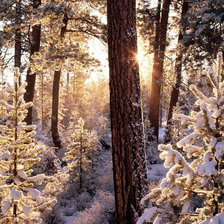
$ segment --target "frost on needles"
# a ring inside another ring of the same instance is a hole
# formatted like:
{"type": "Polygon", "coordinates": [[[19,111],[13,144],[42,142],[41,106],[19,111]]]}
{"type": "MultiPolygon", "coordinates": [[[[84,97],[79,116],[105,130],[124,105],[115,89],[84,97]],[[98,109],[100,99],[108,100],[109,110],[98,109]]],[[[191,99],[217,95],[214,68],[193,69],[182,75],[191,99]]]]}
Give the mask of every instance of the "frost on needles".
{"type": "Polygon", "coordinates": [[[151,202],[151,207],[146,209],[143,214],[138,220],[137,224],[147,223],[160,224],[171,223],[200,224],[224,224],[224,79],[222,67],[223,67],[223,58],[222,53],[218,53],[216,62],[212,69],[208,70],[208,77],[213,87],[213,97],[206,97],[195,85],[191,85],[190,89],[197,98],[196,107],[189,116],[179,114],[175,114],[173,118],[180,120],[181,124],[187,126],[192,132],[174,145],[159,145],[160,155],[161,159],[165,160],[164,164],[169,170],[166,176],[161,182],[158,187],[154,189],[142,199],[141,203],[151,202]]]}
{"type": "Polygon", "coordinates": [[[24,119],[27,113],[27,108],[33,105],[31,102],[27,103],[24,100],[24,96],[26,83],[19,86],[18,82],[19,76],[19,71],[17,68],[15,75],[15,85],[13,86],[9,84],[5,89],[6,100],[0,100],[0,114],[1,112],[0,121],[0,196],[1,200],[0,209],[0,224],[13,223],[41,223],[39,216],[39,211],[44,209],[51,201],[43,197],[41,193],[37,188],[37,186],[42,184],[48,177],[43,174],[39,174],[35,176],[32,175],[32,167],[40,160],[38,154],[42,152],[42,148],[35,144],[34,138],[35,132],[35,125],[26,125],[24,119]]]}

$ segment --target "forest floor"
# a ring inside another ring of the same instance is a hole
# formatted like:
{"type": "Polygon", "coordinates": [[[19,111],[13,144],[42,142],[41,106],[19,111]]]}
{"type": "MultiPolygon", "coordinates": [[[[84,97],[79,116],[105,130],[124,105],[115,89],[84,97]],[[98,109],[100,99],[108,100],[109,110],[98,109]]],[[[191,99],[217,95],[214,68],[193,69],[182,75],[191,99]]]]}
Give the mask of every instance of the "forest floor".
{"type": "MultiPolygon", "coordinates": [[[[64,189],[58,189],[62,192],[57,197],[57,202],[48,216],[53,218],[55,220],[46,223],[67,224],[115,224],[115,208],[113,190],[112,154],[111,148],[107,149],[101,145],[101,149],[94,160],[94,167],[90,175],[86,175],[82,191],[78,191],[78,184],[65,179],[60,187],[64,189]]],[[[152,143],[147,147],[148,175],[150,186],[150,188],[157,186],[158,182],[166,175],[167,169],[163,167],[162,162],[159,158],[158,146],[156,143],[152,143]]],[[[49,163],[49,161],[56,159],[58,164],[64,161],[64,155],[66,151],[66,147],[64,147],[57,152],[46,155],[43,163],[49,163]]],[[[40,131],[36,137],[36,139],[50,148],[51,142],[50,137],[44,137],[40,131]]],[[[159,139],[162,143],[165,135],[165,129],[161,127],[159,139]]],[[[107,146],[111,145],[111,141],[107,139],[104,139],[107,146]]],[[[61,168],[61,170],[66,172],[66,166],[61,168]]],[[[46,165],[47,169],[51,169],[52,168],[46,165]]]]}

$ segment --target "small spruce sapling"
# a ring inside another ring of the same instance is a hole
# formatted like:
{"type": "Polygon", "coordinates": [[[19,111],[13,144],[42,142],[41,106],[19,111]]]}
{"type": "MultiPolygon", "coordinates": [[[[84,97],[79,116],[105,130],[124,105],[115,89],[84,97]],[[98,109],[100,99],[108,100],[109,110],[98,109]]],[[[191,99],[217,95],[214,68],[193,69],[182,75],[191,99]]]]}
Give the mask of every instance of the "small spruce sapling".
{"type": "Polygon", "coordinates": [[[39,217],[39,211],[45,208],[47,204],[51,202],[41,196],[41,192],[35,186],[40,185],[48,178],[43,174],[39,174],[31,177],[33,165],[39,161],[39,153],[41,153],[42,148],[35,145],[34,137],[35,133],[35,125],[26,125],[24,119],[27,113],[27,108],[33,105],[31,102],[27,103],[24,100],[24,95],[26,83],[19,86],[18,82],[20,74],[18,69],[16,69],[15,76],[15,86],[8,85],[5,90],[5,93],[8,97],[8,101],[0,100],[1,108],[1,114],[4,113],[4,120],[1,121],[0,130],[0,140],[1,144],[0,159],[0,195],[1,199],[0,210],[0,223],[3,224],[10,223],[14,224],[21,223],[41,223],[41,219],[39,217]]]}
{"type": "Polygon", "coordinates": [[[98,144],[97,145],[98,140],[95,133],[94,132],[90,132],[84,128],[85,123],[83,119],[81,118],[80,118],[77,125],[73,125],[69,128],[75,127],[71,135],[71,139],[66,154],[65,160],[68,161],[68,167],[72,180],[79,183],[79,191],[81,191],[83,187],[84,179],[84,178],[89,170],[90,170],[93,159],[94,152],[96,152],[98,144]],[[78,180],[75,180],[75,177],[78,177],[78,180]]]}
{"type": "Polygon", "coordinates": [[[180,119],[182,125],[188,125],[188,129],[193,131],[191,133],[180,140],[174,145],[160,145],[159,150],[161,151],[160,158],[165,160],[164,164],[169,170],[167,174],[158,187],[154,189],[142,199],[142,203],[148,201],[153,202],[154,207],[148,208],[139,219],[137,224],[148,222],[155,224],[175,223],[216,224],[224,224],[224,130],[224,79],[222,67],[223,65],[223,58],[221,53],[217,54],[217,62],[213,70],[208,70],[208,76],[213,87],[213,95],[210,97],[205,96],[194,84],[189,87],[197,99],[195,104],[198,105],[198,109],[195,108],[188,116],[181,114],[174,114],[174,117],[180,119]]]}

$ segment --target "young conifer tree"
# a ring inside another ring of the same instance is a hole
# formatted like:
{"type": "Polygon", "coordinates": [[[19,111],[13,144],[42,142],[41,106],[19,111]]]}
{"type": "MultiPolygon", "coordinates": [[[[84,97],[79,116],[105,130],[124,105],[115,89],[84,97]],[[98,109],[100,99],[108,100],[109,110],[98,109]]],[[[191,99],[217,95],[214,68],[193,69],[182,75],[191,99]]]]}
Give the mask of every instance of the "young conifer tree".
{"type": "Polygon", "coordinates": [[[155,203],[155,207],[147,208],[142,216],[138,221],[138,224],[149,222],[155,224],[175,223],[214,224],[220,224],[224,223],[224,135],[224,90],[223,59],[222,54],[218,52],[217,61],[213,71],[211,68],[208,72],[208,76],[213,87],[213,95],[210,97],[205,96],[195,85],[191,85],[190,89],[197,98],[196,107],[189,116],[181,114],[175,114],[174,117],[180,119],[182,125],[188,125],[188,130],[191,130],[191,133],[180,140],[174,145],[160,145],[158,149],[162,152],[160,157],[165,160],[164,166],[170,168],[167,174],[158,187],[154,189],[142,199],[142,203],[148,200],[155,203]]]}
{"type": "Polygon", "coordinates": [[[30,102],[26,103],[24,100],[24,95],[26,83],[19,86],[19,78],[20,76],[18,68],[15,74],[15,86],[8,85],[5,90],[8,100],[0,100],[1,108],[1,114],[3,114],[0,127],[0,142],[1,146],[0,155],[0,196],[1,200],[0,209],[0,223],[3,224],[10,223],[14,224],[21,223],[27,224],[28,223],[41,223],[39,216],[39,210],[45,208],[48,203],[52,203],[47,199],[42,197],[40,192],[35,186],[40,185],[48,178],[43,174],[39,174],[35,176],[32,176],[32,168],[39,160],[39,153],[41,153],[42,148],[35,144],[34,140],[35,130],[35,125],[28,125],[23,121],[27,113],[27,109],[33,104],[30,102]]]}
{"type": "Polygon", "coordinates": [[[71,141],[66,154],[66,158],[65,158],[68,162],[68,168],[71,174],[72,178],[78,177],[79,179],[74,181],[79,183],[79,189],[81,192],[81,190],[83,186],[85,176],[90,169],[90,166],[92,162],[93,156],[92,158],[93,154],[97,149],[97,138],[95,133],[91,132],[90,132],[84,128],[85,122],[82,118],[80,118],[77,125],[73,126],[74,128],[73,132],[71,136],[71,141]]]}

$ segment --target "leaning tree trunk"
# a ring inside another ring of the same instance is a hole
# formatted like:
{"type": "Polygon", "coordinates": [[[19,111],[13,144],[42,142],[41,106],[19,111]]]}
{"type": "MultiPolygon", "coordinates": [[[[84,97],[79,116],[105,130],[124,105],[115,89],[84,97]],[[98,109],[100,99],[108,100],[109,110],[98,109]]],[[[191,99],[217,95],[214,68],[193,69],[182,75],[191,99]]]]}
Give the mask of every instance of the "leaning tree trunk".
{"type": "Polygon", "coordinates": [[[183,3],[181,15],[181,23],[180,32],[178,38],[178,46],[180,47],[179,51],[177,55],[175,66],[176,81],[175,85],[172,90],[171,94],[170,105],[168,115],[167,123],[170,124],[173,112],[174,107],[177,105],[179,94],[180,86],[181,82],[182,66],[183,51],[183,47],[182,43],[184,30],[184,19],[186,14],[188,10],[188,2],[185,0],[183,0],[183,3]]]}
{"type": "MultiPolygon", "coordinates": [[[[20,68],[21,68],[21,64],[22,48],[21,28],[22,19],[21,16],[21,4],[22,4],[21,0],[19,0],[16,2],[16,6],[15,23],[16,27],[15,32],[15,44],[14,49],[15,47],[14,62],[14,66],[20,68]]],[[[19,77],[19,84],[21,84],[21,77],[19,77]]]]}
{"type": "Polygon", "coordinates": [[[113,164],[115,191],[115,199],[117,216],[116,219],[118,224],[132,224],[136,223],[136,216],[141,215],[140,200],[145,193],[147,180],[146,175],[146,168],[142,118],[140,91],[139,71],[138,64],[136,60],[137,48],[136,11],[136,0],[108,0],[108,36],[109,58],[110,80],[110,98],[111,120],[112,136],[113,158],[113,164]]]}
{"type": "Polygon", "coordinates": [[[169,13],[169,9],[171,2],[171,0],[164,0],[163,3],[162,10],[162,14],[158,31],[156,31],[160,33],[155,35],[157,36],[158,34],[159,38],[159,42],[156,52],[155,50],[154,59],[152,77],[151,91],[150,98],[150,109],[149,118],[151,125],[154,129],[154,134],[158,140],[159,131],[159,127],[160,121],[159,123],[160,113],[160,101],[161,89],[163,78],[163,70],[164,60],[166,45],[166,40],[168,23],[169,13]]]}
{"type": "MultiPolygon", "coordinates": [[[[31,68],[28,68],[26,79],[27,84],[26,89],[26,93],[25,91],[24,98],[25,102],[33,102],[34,96],[35,87],[36,77],[36,73],[32,74],[31,73],[31,68]]],[[[30,56],[31,58],[33,54],[34,56],[34,53],[39,51],[40,47],[41,31],[41,25],[36,25],[32,27],[31,40],[31,49],[30,56]]],[[[33,106],[29,108],[28,107],[28,111],[25,121],[28,125],[32,124],[32,118],[33,106]]],[[[33,0],[33,7],[34,9],[38,8],[41,4],[41,0],[33,0]]]]}
{"type": "MultiPolygon", "coordinates": [[[[58,119],[59,101],[59,92],[60,84],[61,70],[54,72],[53,87],[52,106],[51,125],[51,130],[53,142],[55,147],[61,148],[61,142],[58,129],[58,119]]],[[[60,36],[62,38],[64,38],[67,27],[68,22],[68,18],[67,14],[65,14],[63,20],[64,25],[61,29],[60,36]]]]}

